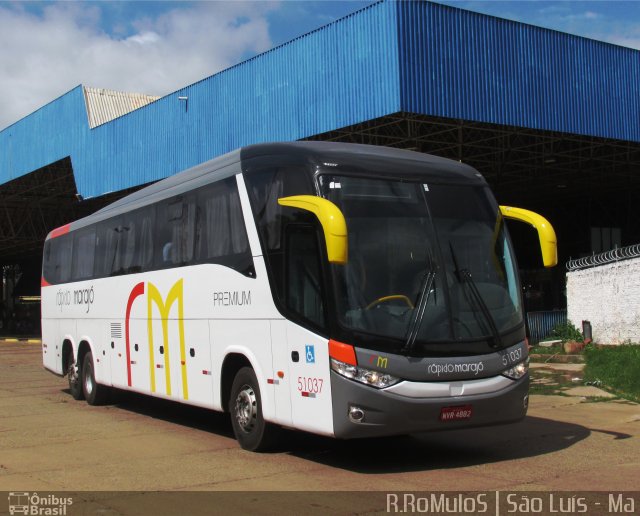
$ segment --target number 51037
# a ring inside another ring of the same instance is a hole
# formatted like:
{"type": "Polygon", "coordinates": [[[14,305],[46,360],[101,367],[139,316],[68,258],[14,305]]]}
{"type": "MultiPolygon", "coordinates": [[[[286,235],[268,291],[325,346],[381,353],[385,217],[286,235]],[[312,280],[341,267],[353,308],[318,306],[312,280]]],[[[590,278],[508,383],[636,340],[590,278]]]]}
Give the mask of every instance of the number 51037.
{"type": "Polygon", "coordinates": [[[317,393],[321,393],[323,385],[324,380],[322,378],[308,377],[299,376],[297,381],[298,383],[298,390],[302,392],[317,393]]]}

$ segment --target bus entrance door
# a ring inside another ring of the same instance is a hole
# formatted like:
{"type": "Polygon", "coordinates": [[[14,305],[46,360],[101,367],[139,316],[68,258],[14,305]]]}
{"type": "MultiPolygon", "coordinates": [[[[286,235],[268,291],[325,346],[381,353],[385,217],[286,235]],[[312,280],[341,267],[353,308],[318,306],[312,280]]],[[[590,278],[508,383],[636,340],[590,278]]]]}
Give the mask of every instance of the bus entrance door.
{"type": "Polygon", "coordinates": [[[129,369],[127,373],[127,384],[135,390],[143,392],[154,392],[151,377],[153,371],[150,370],[150,353],[148,339],[147,320],[140,318],[130,320],[128,350],[126,360],[129,360],[129,369]]]}
{"type": "Polygon", "coordinates": [[[213,405],[213,378],[212,373],[211,350],[212,345],[210,335],[209,321],[203,320],[185,320],[185,335],[184,350],[179,352],[185,356],[180,356],[182,389],[184,399],[199,405],[208,407],[213,405]]]}
{"type": "Polygon", "coordinates": [[[294,379],[291,377],[289,363],[291,359],[287,343],[286,321],[282,320],[271,320],[270,325],[271,337],[273,378],[268,380],[274,383],[275,422],[287,426],[292,426],[291,403],[290,390],[288,386],[294,379]]]}
{"type": "Polygon", "coordinates": [[[301,327],[294,323],[287,322],[287,337],[290,360],[289,364],[290,390],[293,423],[294,427],[325,435],[332,435],[333,429],[333,422],[329,370],[328,341],[301,327]]]}

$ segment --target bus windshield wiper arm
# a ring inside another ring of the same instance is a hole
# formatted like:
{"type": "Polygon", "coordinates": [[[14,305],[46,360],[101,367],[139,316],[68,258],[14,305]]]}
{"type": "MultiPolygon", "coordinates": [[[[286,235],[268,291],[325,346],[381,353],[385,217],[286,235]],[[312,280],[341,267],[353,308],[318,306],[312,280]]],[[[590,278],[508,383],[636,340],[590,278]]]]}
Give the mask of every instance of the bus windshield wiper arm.
{"type": "Polygon", "coordinates": [[[502,340],[494,319],[475,282],[470,271],[467,269],[460,269],[457,260],[452,244],[449,243],[450,248],[455,268],[455,273],[460,282],[468,286],[472,296],[478,305],[482,314],[486,321],[492,334],[494,341],[490,346],[494,348],[502,348],[502,340]]]}
{"type": "Polygon", "coordinates": [[[409,353],[412,349],[420,329],[424,316],[435,277],[435,270],[429,270],[424,275],[422,280],[420,292],[417,305],[415,306],[411,320],[409,324],[407,335],[407,339],[403,348],[404,353],[409,353]]]}

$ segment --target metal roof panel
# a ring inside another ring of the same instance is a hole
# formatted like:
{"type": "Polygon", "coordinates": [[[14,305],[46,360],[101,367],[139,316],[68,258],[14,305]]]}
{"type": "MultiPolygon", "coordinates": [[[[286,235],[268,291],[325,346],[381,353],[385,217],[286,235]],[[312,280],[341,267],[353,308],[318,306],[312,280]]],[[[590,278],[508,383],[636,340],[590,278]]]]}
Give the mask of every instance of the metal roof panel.
{"type": "Polygon", "coordinates": [[[89,124],[89,128],[94,128],[149,104],[161,97],[154,96],[137,93],[131,93],[105,89],[88,87],[83,87],[89,124]]]}

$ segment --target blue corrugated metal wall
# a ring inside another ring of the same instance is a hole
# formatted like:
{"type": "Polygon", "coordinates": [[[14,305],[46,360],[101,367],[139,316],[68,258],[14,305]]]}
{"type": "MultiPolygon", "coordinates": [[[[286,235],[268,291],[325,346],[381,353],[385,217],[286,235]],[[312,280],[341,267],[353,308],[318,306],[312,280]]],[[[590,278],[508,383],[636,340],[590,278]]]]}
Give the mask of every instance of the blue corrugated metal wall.
{"type": "Polygon", "coordinates": [[[70,155],[76,150],[87,144],[88,124],[82,87],[78,86],[66,94],[42,107],[30,115],[0,132],[0,184],[11,180],[70,155]]]}
{"type": "Polygon", "coordinates": [[[567,322],[567,310],[556,310],[552,311],[545,311],[529,312],[526,314],[529,333],[529,341],[532,345],[537,344],[549,336],[549,335],[556,326],[568,323],[567,322]]]}
{"type": "Polygon", "coordinates": [[[399,2],[398,9],[402,86],[402,105],[404,110],[421,114],[635,141],[640,140],[640,52],[630,49],[459,9],[423,2],[399,2]]]}
{"type": "MultiPolygon", "coordinates": [[[[86,112],[78,113],[82,89],[76,89],[47,107],[46,119],[60,124],[57,135],[65,141],[61,148],[64,155],[71,155],[78,191],[87,198],[162,178],[243,145],[268,141],[295,140],[399,111],[399,68],[396,29],[396,11],[394,3],[379,3],[156,101],[148,106],[89,131],[86,122],[86,112]],[[188,105],[178,100],[178,96],[188,96],[188,105]]],[[[18,130],[30,135],[19,135],[25,155],[19,159],[10,161],[0,156],[0,182],[28,172],[53,161],[46,157],[58,153],[58,146],[49,141],[51,128],[34,122],[38,112],[0,133],[0,148],[4,148],[18,130]],[[27,159],[28,147],[38,147],[39,156],[27,159]]]]}
{"type": "Polygon", "coordinates": [[[640,52],[436,4],[408,2],[381,2],[161,99],[140,109],[90,131],[81,86],[0,132],[0,184],[71,155],[78,191],[87,198],[156,180],[246,144],[271,141],[300,139],[401,111],[640,141],[640,52]],[[177,96],[189,97],[187,107],[177,96]]]}

